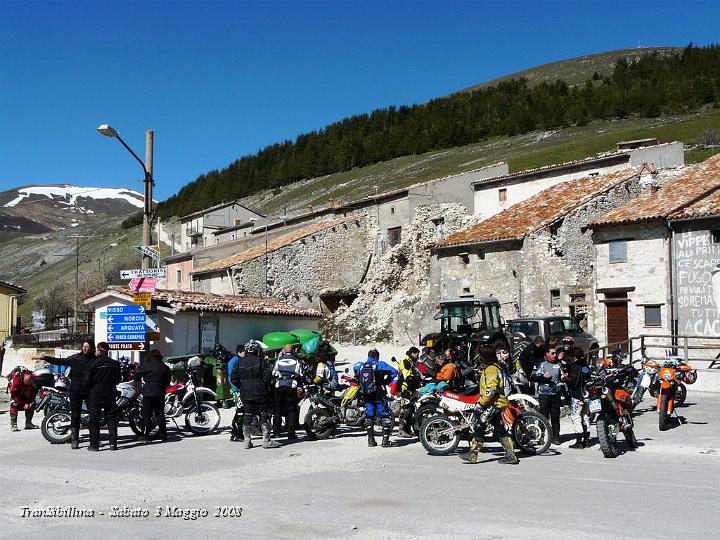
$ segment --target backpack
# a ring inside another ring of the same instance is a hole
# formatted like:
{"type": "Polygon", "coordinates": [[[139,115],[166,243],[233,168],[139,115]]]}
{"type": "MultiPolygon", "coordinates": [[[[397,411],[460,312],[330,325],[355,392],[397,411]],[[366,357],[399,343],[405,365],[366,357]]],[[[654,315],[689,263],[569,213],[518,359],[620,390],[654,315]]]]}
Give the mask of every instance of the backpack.
{"type": "Polygon", "coordinates": [[[357,375],[360,392],[365,396],[374,396],[377,391],[377,386],[375,378],[376,372],[376,365],[370,362],[366,362],[362,366],[357,375]]]}
{"type": "Polygon", "coordinates": [[[8,395],[16,391],[22,384],[22,379],[24,372],[29,372],[31,371],[22,366],[17,366],[8,373],[7,377],[8,381],[7,390],[8,395]]]}
{"type": "Polygon", "coordinates": [[[499,371],[503,379],[503,392],[506,397],[510,396],[513,392],[512,376],[506,368],[502,366],[499,366],[499,371]]]}

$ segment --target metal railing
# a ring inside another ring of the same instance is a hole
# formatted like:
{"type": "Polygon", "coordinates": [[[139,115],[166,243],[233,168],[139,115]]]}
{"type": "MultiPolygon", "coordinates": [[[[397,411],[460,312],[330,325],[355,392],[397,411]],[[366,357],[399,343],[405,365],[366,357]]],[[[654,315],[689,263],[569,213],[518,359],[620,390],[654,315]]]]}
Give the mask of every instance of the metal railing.
{"type": "Polygon", "coordinates": [[[71,347],[74,348],[80,348],[84,340],[94,340],[93,334],[79,333],[56,333],[47,332],[54,335],[43,336],[36,334],[15,334],[11,336],[13,346],[59,348],[71,347]]]}
{"type": "Polygon", "coordinates": [[[662,359],[671,356],[679,357],[686,361],[710,361],[708,368],[720,369],[720,337],[692,335],[666,334],[643,334],[624,341],[610,343],[594,351],[590,351],[585,355],[588,359],[592,358],[609,356],[619,348],[626,354],[632,363],[639,362],[645,359],[662,359]],[[702,354],[702,351],[707,351],[707,354],[702,354]],[[697,351],[700,354],[692,354],[697,351]]]}

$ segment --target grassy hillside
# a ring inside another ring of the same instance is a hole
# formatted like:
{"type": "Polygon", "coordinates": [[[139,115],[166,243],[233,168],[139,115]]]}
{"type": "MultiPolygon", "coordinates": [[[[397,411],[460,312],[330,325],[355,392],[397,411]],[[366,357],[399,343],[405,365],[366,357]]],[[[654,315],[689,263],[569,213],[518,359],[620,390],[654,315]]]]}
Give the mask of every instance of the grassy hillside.
{"type": "MultiPolygon", "coordinates": [[[[243,199],[243,204],[268,214],[281,213],[287,204],[288,211],[303,209],[308,205],[319,206],[327,204],[330,197],[339,202],[347,202],[374,194],[375,184],[382,192],[449,175],[467,171],[501,161],[507,161],[512,172],[585,158],[601,152],[614,150],[618,141],[655,137],[667,141],[677,140],[692,144],[705,129],[714,128],[720,131],[720,111],[713,110],[707,113],[654,119],[641,118],[596,122],[584,126],[544,132],[534,132],[513,137],[499,137],[480,143],[417,155],[403,157],[362,168],[312,179],[274,190],[265,190],[243,199]]],[[[713,154],[714,150],[688,151],[685,159],[689,162],[701,161],[713,154]]]]}
{"type": "Polygon", "coordinates": [[[532,84],[537,84],[541,82],[550,82],[560,79],[571,85],[581,84],[592,77],[595,72],[606,76],[611,74],[615,64],[619,58],[624,57],[629,61],[634,61],[643,56],[656,52],[662,55],[668,55],[682,52],[682,48],[666,47],[637,47],[639,48],[617,50],[582,56],[550,63],[534,67],[489,81],[461,90],[461,92],[469,92],[495,85],[503,81],[514,79],[525,78],[532,84]]]}

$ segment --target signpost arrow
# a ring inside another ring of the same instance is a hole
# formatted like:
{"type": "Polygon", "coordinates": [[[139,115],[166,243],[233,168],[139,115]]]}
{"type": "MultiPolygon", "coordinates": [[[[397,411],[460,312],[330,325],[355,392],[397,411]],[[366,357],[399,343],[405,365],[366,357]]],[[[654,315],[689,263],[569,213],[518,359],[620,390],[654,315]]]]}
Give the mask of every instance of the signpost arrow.
{"type": "Polygon", "coordinates": [[[126,269],[120,271],[120,275],[121,279],[129,280],[135,278],[162,278],[166,277],[166,267],[161,267],[159,268],[153,268],[145,270],[141,269],[126,269]]]}
{"type": "Polygon", "coordinates": [[[160,252],[148,246],[139,245],[133,247],[143,254],[148,256],[154,260],[160,260],[160,252]]]}

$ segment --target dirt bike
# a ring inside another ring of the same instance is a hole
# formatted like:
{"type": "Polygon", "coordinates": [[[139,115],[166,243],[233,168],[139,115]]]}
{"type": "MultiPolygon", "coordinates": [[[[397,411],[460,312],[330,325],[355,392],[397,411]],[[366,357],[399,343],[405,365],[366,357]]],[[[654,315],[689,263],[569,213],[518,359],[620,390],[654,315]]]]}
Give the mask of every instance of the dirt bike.
{"type": "MultiPolygon", "coordinates": [[[[216,405],[217,395],[213,390],[198,385],[200,380],[200,364],[193,364],[192,360],[186,364],[180,362],[177,369],[183,370],[187,377],[186,382],[176,382],[166,389],[164,410],[167,419],[171,419],[179,429],[175,419],[184,415],[186,428],[195,435],[202,435],[212,433],[218,428],[220,421],[220,414],[216,405]]],[[[144,420],[141,413],[128,419],[130,426],[134,433],[139,436],[144,435],[144,420]]],[[[155,433],[156,427],[150,430],[151,435],[155,433]]]]}
{"type": "MultiPolygon", "coordinates": [[[[476,415],[481,414],[477,407],[480,393],[467,396],[451,392],[442,392],[439,407],[442,412],[426,419],[421,426],[419,436],[424,448],[430,455],[443,456],[455,452],[461,440],[472,440],[476,422],[476,415]]],[[[537,455],[544,453],[551,445],[552,431],[549,421],[538,412],[525,409],[523,401],[508,396],[509,405],[502,411],[503,421],[508,427],[515,445],[527,453],[537,455]]],[[[493,427],[488,427],[488,436],[493,427]]]]}
{"type": "Polygon", "coordinates": [[[306,387],[306,397],[310,401],[308,410],[304,419],[305,430],[311,438],[326,439],[335,434],[339,426],[344,423],[350,427],[359,427],[364,425],[365,419],[365,405],[359,390],[359,385],[356,379],[346,374],[341,376],[341,380],[345,383],[338,388],[343,392],[339,397],[327,393],[323,393],[321,388],[316,385],[310,385],[306,387]]]}
{"type": "MultiPolygon", "coordinates": [[[[65,394],[63,403],[58,405],[54,411],[45,416],[41,424],[41,431],[45,439],[52,444],[62,444],[71,441],[71,431],[70,427],[71,419],[69,397],[65,394]]],[[[140,414],[140,383],[136,381],[121,382],[116,387],[118,394],[116,398],[116,411],[118,421],[126,419],[132,423],[140,414]]],[[[87,428],[89,424],[89,416],[87,404],[83,401],[81,413],[81,428],[87,428]]],[[[104,412],[100,419],[100,424],[105,425],[104,412]]]]}
{"type": "Polygon", "coordinates": [[[606,458],[615,458],[621,453],[618,444],[618,435],[622,433],[629,447],[634,450],[638,445],[633,428],[634,424],[630,414],[634,407],[632,399],[624,384],[628,371],[622,368],[611,368],[594,375],[586,385],[589,414],[596,414],[596,428],[601,451],[606,458]]]}
{"type": "Polygon", "coordinates": [[[661,364],[656,364],[658,370],[657,375],[659,386],[657,393],[657,405],[659,429],[661,431],[667,430],[669,426],[670,417],[675,408],[685,402],[687,391],[684,384],[693,384],[697,379],[697,371],[689,364],[683,361],[674,359],[670,359],[661,364]],[[675,400],[682,399],[679,403],[675,400]]]}

